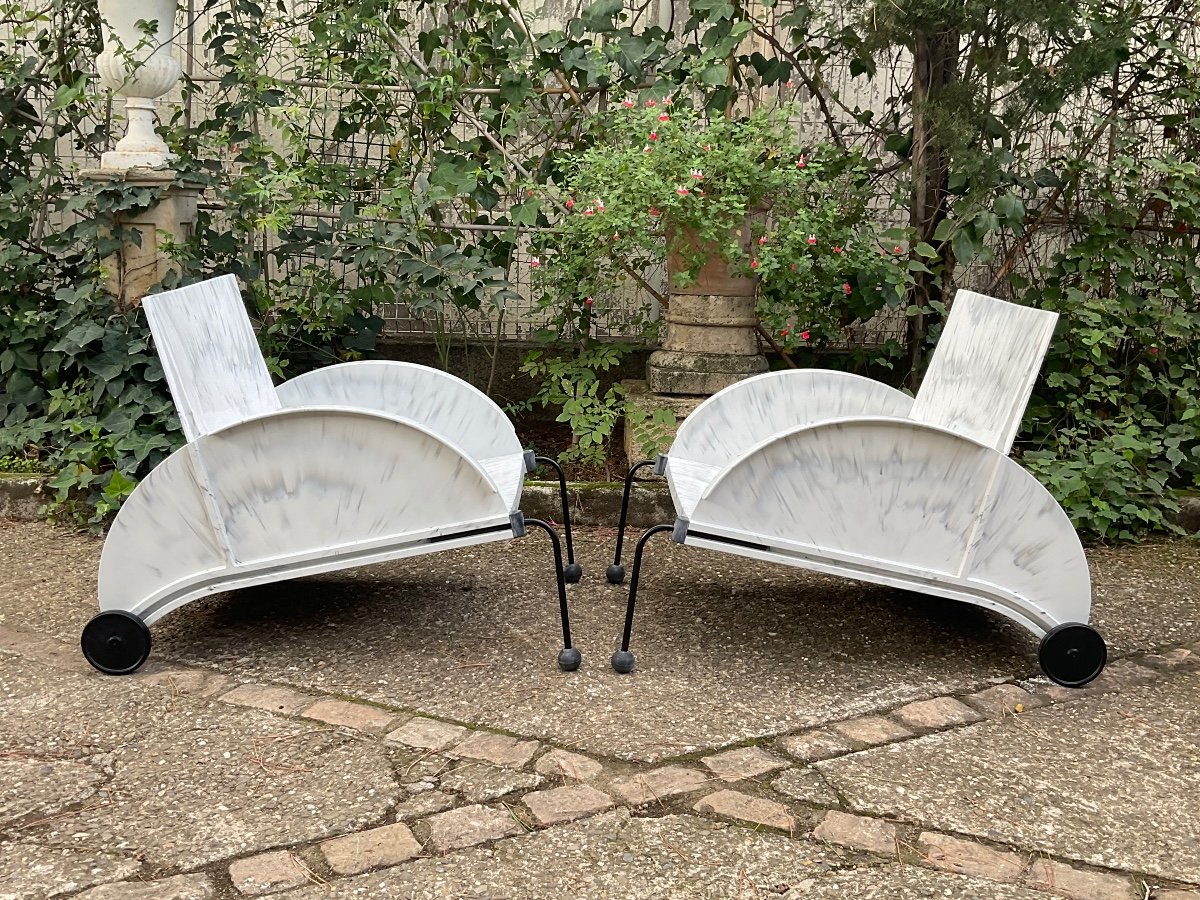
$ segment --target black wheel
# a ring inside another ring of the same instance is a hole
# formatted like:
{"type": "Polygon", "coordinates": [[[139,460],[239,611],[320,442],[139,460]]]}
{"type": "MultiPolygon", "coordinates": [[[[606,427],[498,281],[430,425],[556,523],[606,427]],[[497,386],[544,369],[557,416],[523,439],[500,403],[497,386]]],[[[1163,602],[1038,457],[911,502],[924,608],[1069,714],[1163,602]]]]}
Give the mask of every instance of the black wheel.
{"type": "Polygon", "coordinates": [[[611,564],[606,571],[606,579],[611,584],[620,584],[624,581],[625,575],[625,567],[619,564],[611,564]]]}
{"type": "Polygon", "coordinates": [[[633,670],[635,663],[635,659],[634,654],[630,651],[617,650],[611,657],[611,663],[613,670],[619,674],[628,674],[633,670]]]}
{"type": "Polygon", "coordinates": [[[1053,681],[1065,687],[1081,687],[1089,683],[1101,673],[1107,661],[1107,649],[1103,637],[1092,626],[1076,623],[1064,623],[1055,627],[1044,636],[1039,647],[1039,662],[1046,675],[1053,681]]]}
{"type": "Polygon", "coordinates": [[[581,666],[581,654],[579,650],[575,648],[571,648],[561,650],[558,657],[558,663],[561,670],[567,672],[575,671],[581,666]]]}
{"type": "Polygon", "coordinates": [[[577,563],[570,563],[564,569],[564,579],[566,583],[571,584],[577,583],[581,580],[583,572],[581,565],[577,563]]]}
{"type": "Polygon", "coordinates": [[[108,611],[95,616],[84,628],[81,638],[81,648],[86,659],[96,669],[106,674],[115,675],[131,674],[145,662],[151,650],[151,637],[149,629],[138,616],[122,611],[108,611]]]}

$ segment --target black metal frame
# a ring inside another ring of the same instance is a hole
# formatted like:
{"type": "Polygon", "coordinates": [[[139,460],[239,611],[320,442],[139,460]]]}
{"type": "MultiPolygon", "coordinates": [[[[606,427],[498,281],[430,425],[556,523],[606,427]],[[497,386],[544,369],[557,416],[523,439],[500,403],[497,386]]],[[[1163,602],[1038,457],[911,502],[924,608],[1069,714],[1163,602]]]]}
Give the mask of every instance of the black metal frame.
{"type": "Polygon", "coordinates": [[[535,456],[535,462],[539,465],[546,465],[552,467],[556,472],[559,480],[562,517],[565,536],[567,556],[567,565],[562,571],[566,583],[578,583],[582,577],[582,567],[575,562],[567,485],[565,474],[558,462],[547,457],[535,456]]]}
{"type": "Polygon", "coordinates": [[[536,526],[544,530],[551,539],[555,563],[555,570],[560,609],[560,614],[564,643],[564,649],[559,653],[558,662],[562,671],[573,671],[579,668],[581,661],[581,652],[572,645],[567,595],[561,546],[557,532],[549,523],[539,519],[523,518],[524,526],[536,526]]]}
{"type": "Polygon", "coordinates": [[[632,486],[635,474],[644,467],[656,465],[657,460],[644,460],[633,465],[625,477],[616,544],[613,563],[609,567],[606,573],[606,577],[610,584],[619,584],[623,582],[625,575],[625,570],[621,563],[624,533],[626,526],[632,486]]]}
{"type": "Polygon", "coordinates": [[[644,548],[649,539],[660,532],[672,532],[676,529],[676,524],[660,524],[647,529],[641,536],[636,545],[621,646],[612,656],[611,661],[614,670],[621,674],[626,674],[633,669],[635,662],[634,654],[629,650],[644,548]]]}

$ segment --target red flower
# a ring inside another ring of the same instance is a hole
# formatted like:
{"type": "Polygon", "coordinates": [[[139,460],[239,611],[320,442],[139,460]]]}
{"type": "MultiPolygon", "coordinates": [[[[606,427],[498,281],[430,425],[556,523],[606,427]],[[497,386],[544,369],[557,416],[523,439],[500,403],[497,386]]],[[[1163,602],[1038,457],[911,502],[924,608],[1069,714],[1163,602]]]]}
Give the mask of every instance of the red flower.
{"type": "Polygon", "coordinates": [[[809,340],[810,332],[806,330],[806,331],[801,332],[799,336],[801,340],[805,341],[809,340]]]}
{"type": "Polygon", "coordinates": [[[589,297],[586,298],[584,302],[586,306],[591,307],[593,304],[593,298],[589,296],[589,297]]]}
{"type": "Polygon", "coordinates": [[[753,259],[749,266],[753,269],[757,269],[759,264],[758,263],[757,259],[753,259]]]}
{"type": "Polygon", "coordinates": [[[758,241],[759,245],[763,245],[767,244],[768,240],[766,236],[765,235],[760,237],[758,241]]]}
{"type": "Polygon", "coordinates": [[[666,122],[670,120],[670,116],[665,113],[658,115],[658,121],[662,122],[666,122]]]}
{"type": "Polygon", "coordinates": [[[1157,347],[1151,347],[1150,346],[1149,351],[1152,355],[1157,355],[1159,351],[1157,347]]]}
{"type": "Polygon", "coordinates": [[[645,105],[650,108],[657,106],[657,102],[653,99],[647,100],[645,105]]]}
{"type": "Polygon", "coordinates": [[[572,209],[575,204],[575,200],[568,198],[565,203],[566,209],[572,209]]]}
{"type": "Polygon", "coordinates": [[[780,336],[786,338],[790,331],[790,326],[783,328],[780,332],[780,336]]]}
{"type": "Polygon", "coordinates": [[[835,246],[832,251],[836,254],[839,254],[843,252],[843,247],[839,246],[835,246]]]}
{"type": "Polygon", "coordinates": [[[901,247],[897,245],[897,246],[894,247],[893,252],[894,255],[899,255],[902,251],[901,247]]]}
{"type": "Polygon", "coordinates": [[[852,293],[852,287],[848,282],[843,284],[842,288],[844,293],[848,296],[852,293]]]}
{"type": "Polygon", "coordinates": [[[654,207],[649,208],[649,215],[652,217],[657,217],[661,216],[661,211],[654,207]]]}
{"type": "Polygon", "coordinates": [[[811,233],[807,239],[807,243],[810,245],[815,245],[817,242],[817,237],[811,233]]]}
{"type": "Polygon", "coordinates": [[[651,131],[649,134],[649,141],[657,141],[658,135],[656,131],[651,131]]]}

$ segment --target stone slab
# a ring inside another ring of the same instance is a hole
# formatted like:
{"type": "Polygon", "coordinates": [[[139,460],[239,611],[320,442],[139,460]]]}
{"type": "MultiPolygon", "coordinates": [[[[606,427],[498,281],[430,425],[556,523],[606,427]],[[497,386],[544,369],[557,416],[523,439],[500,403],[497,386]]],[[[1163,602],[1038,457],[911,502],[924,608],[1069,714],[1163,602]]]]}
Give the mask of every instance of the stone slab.
{"type": "Polygon", "coordinates": [[[540,746],[537,741],[524,741],[505,735],[479,731],[475,731],[455,745],[451,753],[452,756],[480,760],[498,766],[519,769],[526,765],[537,752],[540,746]]]}
{"type": "Polygon", "coordinates": [[[757,778],[782,768],[786,768],[789,764],[773,754],[757,746],[732,749],[703,759],[700,761],[721,780],[730,782],[757,778]]]}
{"type": "Polygon", "coordinates": [[[987,846],[977,842],[937,833],[924,832],[919,836],[918,845],[924,861],[929,865],[942,870],[1004,882],[1017,882],[1026,870],[1025,860],[1014,852],[987,846]]]}
{"type": "Polygon", "coordinates": [[[787,754],[802,762],[811,762],[827,759],[850,752],[853,748],[853,744],[843,736],[827,729],[818,729],[783,738],[779,744],[787,754]]]}
{"type": "Polygon", "coordinates": [[[613,801],[608,795],[587,785],[571,785],[563,787],[529,793],[524,796],[523,801],[539,825],[546,826],[559,824],[599,813],[613,806],[613,801]]]}
{"type": "Polygon", "coordinates": [[[1137,890],[1133,879],[1112,873],[1082,870],[1054,860],[1042,858],[1034,861],[1026,872],[1024,881],[1031,886],[1074,900],[1143,900],[1144,893],[1137,890]]]}
{"type": "Polygon", "coordinates": [[[535,772],[548,777],[559,777],[569,781],[590,781],[601,775],[603,767],[600,763],[586,756],[555,748],[538,759],[535,765],[535,772]]]}
{"type": "Polygon", "coordinates": [[[229,866],[229,877],[236,890],[245,896],[257,896],[276,892],[305,884],[308,880],[303,862],[289,851],[282,850],[265,853],[236,861],[229,866]]]}
{"type": "Polygon", "coordinates": [[[151,881],[122,882],[95,887],[75,896],[75,900],[209,900],[215,896],[215,888],[209,876],[202,874],[189,874],[151,881]]]}
{"type": "Polygon", "coordinates": [[[795,830],[795,820],[788,809],[781,803],[731,790],[721,790],[708,795],[695,804],[694,810],[732,820],[786,831],[790,833],[795,830]]]}
{"type": "Polygon", "coordinates": [[[912,737],[913,733],[910,729],[886,717],[878,716],[867,716],[833,724],[832,729],[844,737],[859,744],[876,745],[912,737]]]}
{"type": "Polygon", "coordinates": [[[680,766],[668,766],[631,776],[613,779],[608,787],[623,802],[635,806],[658,802],[671,797],[700,790],[710,785],[710,777],[698,770],[680,766]]]}
{"type": "Polygon", "coordinates": [[[473,846],[518,834],[522,829],[508,812],[479,805],[473,805],[434,815],[423,823],[428,827],[430,844],[434,852],[443,854],[455,850],[473,846]]]}
{"type": "Polygon", "coordinates": [[[398,714],[365,704],[350,702],[334,698],[325,698],[303,710],[302,716],[329,724],[365,731],[376,731],[384,729],[397,718],[398,714]]]}
{"type": "Polygon", "coordinates": [[[498,799],[519,790],[527,790],[538,786],[543,779],[540,775],[520,772],[483,763],[457,762],[440,777],[440,785],[442,789],[461,794],[468,803],[483,803],[498,799]]]}
{"type": "Polygon", "coordinates": [[[374,868],[395,865],[418,856],[422,850],[408,826],[403,824],[393,824],[363,831],[325,841],[321,846],[321,851],[332,870],[339,875],[355,875],[374,868]]]}
{"type": "Polygon", "coordinates": [[[815,765],[856,810],[922,823],[927,829],[954,832],[1105,868],[1145,873],[1162,878],[1200,884],[1200,792],[1195,789],[1200,780],[1200,674],[1186,673],[1111,695],[1097,696],[959,730],[933,735],[815,765]]]}
{"type": "Polygon", "coordinates": [[[831,809],[822,818],[812,833],[815,839],[854,849],[882,855],[894,856],[898,853],[896,825],[892,823],[874,818],[847,814],[831,809]]]}
{"type": "Polygon", "coordinates": [[[465,727],[419,717],[411,720],[387,735],[385,739],[419,749],[430,750],[441,750],[451,747],[468,733],[465,727]]]}
{"type": "Polygon", "coordinates": [[[311,695],[276,685],[256,684],[243,684],[219,697],[224,702],[293,716],[312,703],[316,698],[311,695]]]}
{"type": "Polygon", "coordinates": [[[979,713],[952,697],[938,697],[908,704],[894,711],[893,716],[907,726],[918,729],[939,729],[975,723],[983,718],[979,713]]]}

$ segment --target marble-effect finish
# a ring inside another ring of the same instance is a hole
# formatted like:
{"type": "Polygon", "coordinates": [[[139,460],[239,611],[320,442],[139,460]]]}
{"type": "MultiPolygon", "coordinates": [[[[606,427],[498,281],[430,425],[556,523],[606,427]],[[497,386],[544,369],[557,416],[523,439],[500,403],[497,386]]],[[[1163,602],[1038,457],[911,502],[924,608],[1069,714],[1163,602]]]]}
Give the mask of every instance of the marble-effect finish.
{"type": "Polygon", "coordinates": [[[510,515],[519,506],[525,459],[511,423],[490,399],[463,381],[433,369],[401,363],[353,363],[329,367],[274,388],[232,275],[221,277],[145,299],[145,307],[188,443],[145,478],[125,504],[112,527],[102,555],[98,589],[101,609],[133,611],[149,623],[192,599],[222,590],[512,537],[510,515]]]}
{"type": "Polygon", "coordinates": [[[1039,635],[1061,622],[1087,622],[1090,612],[1090,579],[1083,550],[1067,516],[1046,490],[1007,456],[1058,316],[960,290],[930,368],[916,401],[899,392],[858,376],[815,369],[769,373],[733,386],[704,402],[685,422],[668,457],[667,474],[679,514],[689,522],[686,543],[972,602],[998,611],[1039,635]]]}
{"type": "Polygon", "coordinates": [[[234,275],[225,275],[207,281],[144,298],[143,305],[185,436],[189,442],[226,426],[282,408],[244,306],[234,275]]]}
{"type": "Polygon", "coordinates": [[[956,292],[950,314],[911,411],[913,420],[943,427],[1007,454],[1014,440],[1058,318],[1056,313],[1018,305],[961,289],[956,292]]]}

